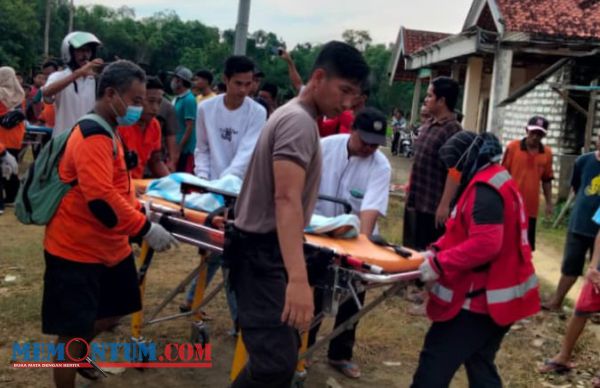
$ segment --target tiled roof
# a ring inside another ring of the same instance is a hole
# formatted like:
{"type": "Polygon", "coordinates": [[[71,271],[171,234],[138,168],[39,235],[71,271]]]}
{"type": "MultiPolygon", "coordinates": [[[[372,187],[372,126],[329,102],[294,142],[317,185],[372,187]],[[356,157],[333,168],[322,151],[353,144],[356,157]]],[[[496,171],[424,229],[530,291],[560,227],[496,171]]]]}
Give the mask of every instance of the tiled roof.
{"type": "Polygon", "coordinates": [[[403,28],[404,33],[403,38],[405,53],[404,51],[404,55],[410,55],[415,52],[435,42],[445,38],[449,36],[450,34],[436,32],[416,30],[409,29],[403,28]]]}
{"type": "Polygon", "coordinates": [[[557,37],[600,40],[600,0],[495,0],[505,23],[507,31],[515,31],[557,37]]]}

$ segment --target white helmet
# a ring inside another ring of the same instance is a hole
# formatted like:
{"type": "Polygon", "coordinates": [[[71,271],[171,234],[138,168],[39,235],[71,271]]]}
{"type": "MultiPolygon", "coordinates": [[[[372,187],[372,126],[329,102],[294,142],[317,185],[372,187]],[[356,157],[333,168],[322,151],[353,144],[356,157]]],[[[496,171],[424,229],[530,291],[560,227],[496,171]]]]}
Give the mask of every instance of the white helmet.
{"type": "Polygon", "coordinates": [[[92,49],[93,51],[92,58],[94,58],[96,54],[96,48],[101,45],[101,41],[92,33],[79,31],[75,31],[68,34],[63,40],[61,46],[61,56],[63,61],[66,66],[72,61],[70,48],[77,49],[82,47],[88,44],[93,44],[92,49]]]}

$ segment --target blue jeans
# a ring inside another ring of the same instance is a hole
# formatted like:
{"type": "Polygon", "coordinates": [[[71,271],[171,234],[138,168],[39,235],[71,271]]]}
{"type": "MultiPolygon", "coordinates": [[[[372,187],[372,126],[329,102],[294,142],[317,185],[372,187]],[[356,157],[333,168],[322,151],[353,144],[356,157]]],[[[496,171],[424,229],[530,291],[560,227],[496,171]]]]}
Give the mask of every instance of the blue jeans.
{"type": "MultiPolygon", "coordinates": [[[[234,327],[237,327],[237,301],[234,293],[230,285],[229,278],[224,276],[225,280],[225,288],[227,300],[231,318],[234,324],[234,327]]],[[[210,254],[207,260],[207,273],[206,288],[208,286],[216,274],[218,270],[222,265],[222,254],[210,254]]],[[[198,276],[196,276],[192,282],[187,294],[186,303],[191,304],[193,300],[198,280],[198,276]]]]}

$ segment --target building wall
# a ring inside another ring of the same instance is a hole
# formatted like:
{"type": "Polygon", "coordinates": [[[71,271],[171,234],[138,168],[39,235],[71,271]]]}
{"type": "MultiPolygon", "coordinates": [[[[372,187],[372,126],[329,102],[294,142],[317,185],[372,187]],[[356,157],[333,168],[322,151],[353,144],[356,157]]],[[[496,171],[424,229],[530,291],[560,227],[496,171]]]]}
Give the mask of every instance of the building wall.
{"type": "Polygon", "coordinates": [[[504,147],[512,140],[524,138],[525,134],[525,127],[529,119],[535,115],[540,115],[546,118],[550,123],[548,135],[544,140],[545,144],[551,147],[553,154],[555,180],[553,184],[554,192],[563,198],[568,192],[568,183],[574,158],[573,154],[578,153],[573,148],[569,137],[565,130],[566,122],[567,104],[556,92],[551,89],[549,84],[553,82],[569,83],[570,69],[562,69],[522,97],[505,108],[504,121],[501,140],[504,147]]]}
{"type": "Polygon", "coordinates": [[[592,141],[593,148],[595,148],[595,144],[597,139],[600,132],[600,93],[595,97],[599,99],[596,102],[596,112],[594,125],[592,130],[593,134],[592,141]]]}

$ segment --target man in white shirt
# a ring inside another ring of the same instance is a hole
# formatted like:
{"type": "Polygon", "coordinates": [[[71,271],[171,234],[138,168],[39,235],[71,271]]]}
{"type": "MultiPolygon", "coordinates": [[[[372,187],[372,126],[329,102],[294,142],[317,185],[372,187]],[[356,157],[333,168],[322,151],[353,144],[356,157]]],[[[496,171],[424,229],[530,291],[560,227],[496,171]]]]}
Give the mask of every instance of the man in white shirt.
{"type": "Polygon", "coordinates": [[[94,108],[96,95],[96,82],[95,77],[101,70],[103,63],[102,59],[96,58],[96,51],[101,42],[95,35],[87,32],[76,31],[67,35],[63,40],[61,47],[61,56],[66,65],[64,70],[52,73],[48,78],[46,83],[42,89],[42,95],[47,104],[55,103],[55,125],[52,135],[53,137],[72,128],[80,117],[88,113],[94,108]]]}
{"type": "MultiPolygon", "coordinates": [[[[208,180],[215,180],[227,175],[234,175],[243,179],[260,133],[266,121],[266,110],[252,99],[248,97],[252,86],[255,66],[252,60],[244,56],[231,56],[226,60],[223,79],[227,86],[226,93],[201,102],[197,107],[196,128],[196,148],[194,153],[195,175],[208,180]]],[[[207,286],[222,263],[221,255],[213,255],[208,261],[207,286]]],[[[227,295],[232,319],[235,325],[237,313],[235,298],[232,291],[227,286],[227,295]]],[[[196,281],[194,281],[188,293],[185,303],[180,306],[180,311],[188,311],[191,307],[194,294],[196,281]]]]}
{"type": "Polygon", "coordinates": [[[201,102],[197,109],[196,128],[195,175],[210,180],[218,179],[226,175],[235,175],[242,179],[248,165],[259,135],[266,121],[266,112],[264,108],[249,97],[253,81],[254,63],[246,56],[231,56],[226,60],[223,79],[227,87],[226,93],[201,102]]]}
{"type": "MultiPolygon", "coordinates": [[[[391,167],[387,157],[377,148],[386,143],[386,116],[375,108],[365,108],[357,112],[350,134],[338,134],[321,139],[323,163],[319,194],[342,199],[351,205],[353,213],[360,218],[360,233],[369,236],[377,233],[377,218],[386,215],[388,204],[391,175],[391,167]]],[[[328,356],[329,364],[350,378],[359,378],[361,369],[351,361],[357,323],[330,342],[328,356]]],[[[344,213],[343,206],[332,202],[321,200],[317,204],[315,213],[326,216],[333,217],[344,213]]],[[[336,318],[335,327],[339,326],[359,310],[355,302],[353,298],[340,306],[336,318]]],[[[321,289],[315,289],[315,315],[321,310],[322,294],[321,289]]],[[[318,327],[310,331],[309,344],[314,343],[318,329],[318,327]]],[[[358,294],[361,303],[364,302],[365,292],[358,294]]]]}

